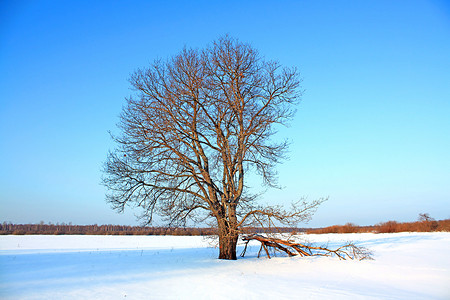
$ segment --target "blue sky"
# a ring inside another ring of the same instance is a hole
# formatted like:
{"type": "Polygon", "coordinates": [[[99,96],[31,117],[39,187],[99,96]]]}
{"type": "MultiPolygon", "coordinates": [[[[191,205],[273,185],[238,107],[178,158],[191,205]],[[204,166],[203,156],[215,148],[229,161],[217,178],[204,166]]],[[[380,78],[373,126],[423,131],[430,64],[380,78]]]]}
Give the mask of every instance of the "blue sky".
{"type": "Polygon", "coordinates": [[[279,166],[279,182],[285,189],[268,191],[259,201],[284,203],[301,198],[331,197],[318,210],[310,226],[325,226],[350,222],[365,225],[389,220],[415,221],[419,213],[427,212],[436,219],[450,218],[450,5],[444,1],[244,1],[92,1],[1,1],[0,10],[0,220],[18,223],[61,222],[80,224],[137,224],[132,210],[117,215],[104,200],[105,189],[100,184],[102,164],[109,149],[114,148],[107,131],[114,130],[125,98],[131,93],[127,79],[134,70],[147,65],[157,58],[167,58],[185,47],[202,47],[226,33],[250,43],[267,58],[278,60],[284,65],[298,67],[302,75],[305,92],[291,127],[280,131],[279,137],[291,140],[290,160],[279,166]]]}

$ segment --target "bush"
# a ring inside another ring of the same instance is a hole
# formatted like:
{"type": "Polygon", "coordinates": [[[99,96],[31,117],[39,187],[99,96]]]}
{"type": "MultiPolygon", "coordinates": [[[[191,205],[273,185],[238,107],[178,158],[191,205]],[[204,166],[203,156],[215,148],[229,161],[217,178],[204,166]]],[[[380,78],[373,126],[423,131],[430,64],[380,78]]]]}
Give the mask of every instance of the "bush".
{"type": "Polygon", "coordinates": [[[400,230],[399,229],[399,223],[398,223],[395,221],[387,221],[389,222],[380,223],[377,227],[376,231],[379,233],[392,233],[402,231],[400,230]]]}
{"type": "Polygon", "coordinates": [[[449,232],[450,230],[450,219],[446,219],[448,220],[444,220],[438,221],[438,225],[436,231],[445,231],[449,232]]]}

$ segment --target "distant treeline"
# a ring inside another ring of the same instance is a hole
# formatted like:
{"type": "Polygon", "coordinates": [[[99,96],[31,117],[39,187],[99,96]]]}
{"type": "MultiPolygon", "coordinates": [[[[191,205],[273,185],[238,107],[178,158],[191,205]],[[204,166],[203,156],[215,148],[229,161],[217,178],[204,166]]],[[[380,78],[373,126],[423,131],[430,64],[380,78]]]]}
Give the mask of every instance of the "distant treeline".
{"type": "MultiPolygon", "coordinates": [[[[75,225],[62,223],[60,224],[45,224],[42,222],[39,224],[15,224],[4,222],[0,225],[0,235],[31,235],[36,234],[59,235],[172,235],[195,236],[217,235],[217,228],[186,227],[182,228],[164,227],[149,227],[135,226],[113,225],[75,225]]],[[[385,222],[370,226],[360,226],[350,223],[343,225],[337,225],[321,228],[311,228],[309,229],[301,228],[279,227],[267,229],[259,228],[246,228],[242,231],[250,233],[275,232],[286,232],[299,233],[303,232],[311,234],[340,233],[365,233],[370,232],[375,233],[418,232],[450,231],[450,219],[436,221],[430,218],[430,219],[413,222],[408,222],[402,223],[394,221],[385,222]]]]}
{"type": "MultiPolygon", "coordinates": [[[[63,224],[45,224],[42,222],[39,224],[15,224],[3,222],[0,226],[0,235],[10,235],[8,234],[21,235],[46,234],[49,235],[173,235],[196,236],[214,235],[218,233],[216,228],[207,228],[185,227],[181,228],[165,227],[148,227],[134,226],[112,225],[74,225],[62,223],[63,224]]],[[[298,232],[305,231],[305,229],[297,228],[290,228],[282,227],[280,228],[273,228],[269,230],[272,232],[298,232]]],[[[245,228],[247,232],[259,233],[268,231],[261,228],[245,228]]]]}
{"type": "Polygon", "coordinates": [[[406,222],[402,223],[394,221],[385,222],[370,226],[360,226],[350,223],[343,225],[335,225],[323,228],[309,229],[306,232],[310,234],[342,233],[365,233],[369,232],[378,233],[411,232],[423,232],[446,231],[450,231],[450,219],[436,221],[436,220],[430,218],[430,219],[413,222],[406,222]]]}

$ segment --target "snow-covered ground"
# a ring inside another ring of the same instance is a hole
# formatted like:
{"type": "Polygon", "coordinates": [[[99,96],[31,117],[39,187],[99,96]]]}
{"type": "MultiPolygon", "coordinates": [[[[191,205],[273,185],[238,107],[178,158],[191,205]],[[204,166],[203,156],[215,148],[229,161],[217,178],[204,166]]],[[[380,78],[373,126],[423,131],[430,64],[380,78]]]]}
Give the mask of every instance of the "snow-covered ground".
{"type": "Polygon", "coordinates": [[[201,237],[151,236],[0,236],[0,299],[7,299],[265,299],[269,298],[286,299],[450,299],[450,233],[400,233],[396,234],[333,234],[304,236],[312,242],[327,243],[331,246],[351,240],[374,251],[374,261],[341,261],[336,258],[318,257],[303,258],[297,257],[255,258],[259,247],[256,243],[247,250],[246,257],[233,261],[217,260],[218,250],[210,246],[209,242],[201,237]]]}

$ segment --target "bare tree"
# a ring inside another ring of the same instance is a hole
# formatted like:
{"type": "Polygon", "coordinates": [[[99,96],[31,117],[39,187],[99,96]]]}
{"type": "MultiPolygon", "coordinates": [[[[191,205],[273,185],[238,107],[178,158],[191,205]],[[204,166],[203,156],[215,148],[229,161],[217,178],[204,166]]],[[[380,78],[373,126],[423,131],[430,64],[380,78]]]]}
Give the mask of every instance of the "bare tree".
{"type": "Polygon", "coordinates": [[[419,218],[417,219],[421,222],[425,222],[434,221],[434,219],[427,213],[419,213],[419,218]]]}
{"type": "Polygon", "coordinates": [[[296,103],[301,95],[299,78],[295,68],[282,68],[279,63],[265,60],[249,45],[225,36],[203,50],[185,49],[167,61],[156,60],[150,67],[136,71],[131,77],[130,81],[135,93],[129,97],[121,115],[119,125],[122,135],[113,137],[119,146],[109,154],[104,169],[103,183],[109,188],[107,199],[115,209],[122,211],[126,205],[142,207],[144,221],[150,223],[155,213],[161,216],[171,225],[185,225],[187,220],[202,221],[208,218],[215,220],[218,230],[221,259],[236,259],[236,245],[241,228],[250,224],[257,224],[278,222],[284,224],[308,219],[312,211],[321,201],[295,203],[288,211],[279,206],[263,207],[256,205],[255,197],[250,195],[245,184],[245,175],[251,172],[258,174],[267,186],[276,186],[276,175],[274,167],[284,157],[287,142],[275,143],[270,139],[276,132],[274,125],[285,125],[294,115],[296,103]]]}

